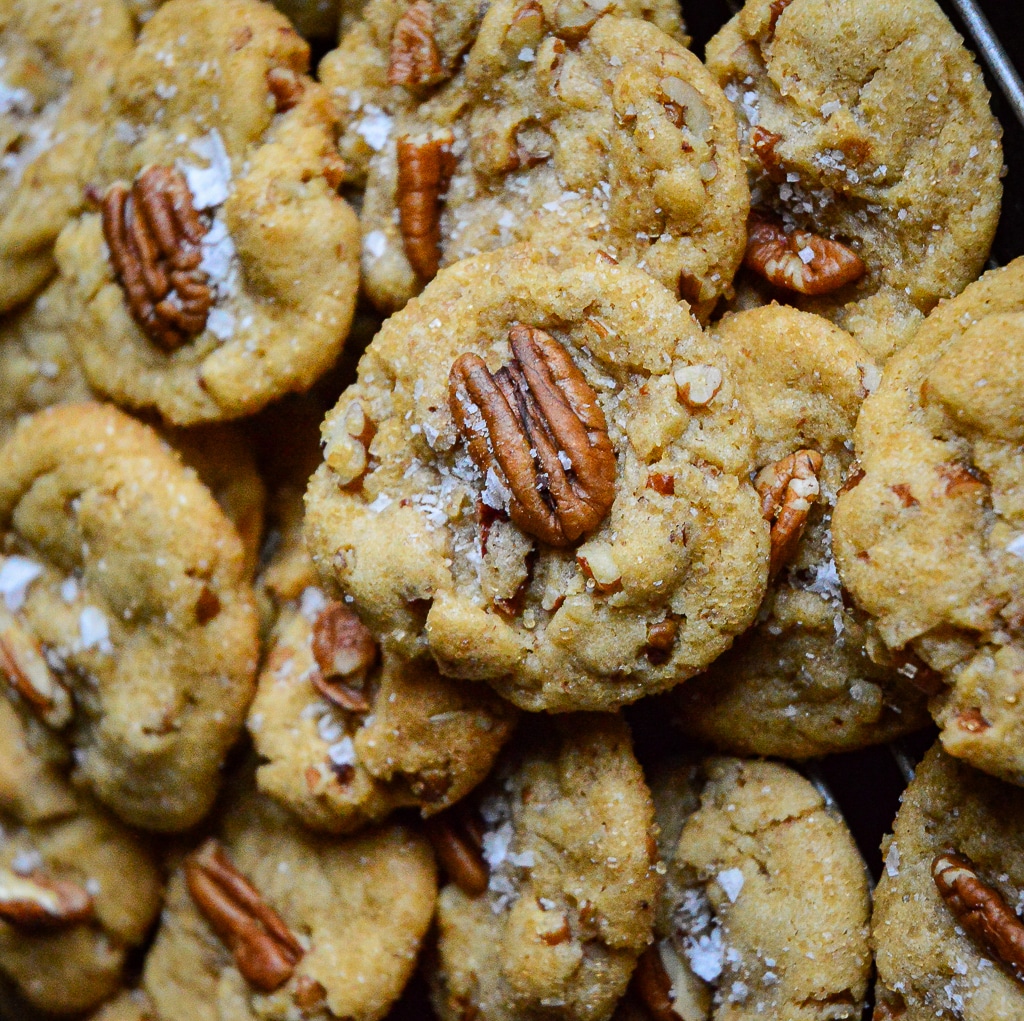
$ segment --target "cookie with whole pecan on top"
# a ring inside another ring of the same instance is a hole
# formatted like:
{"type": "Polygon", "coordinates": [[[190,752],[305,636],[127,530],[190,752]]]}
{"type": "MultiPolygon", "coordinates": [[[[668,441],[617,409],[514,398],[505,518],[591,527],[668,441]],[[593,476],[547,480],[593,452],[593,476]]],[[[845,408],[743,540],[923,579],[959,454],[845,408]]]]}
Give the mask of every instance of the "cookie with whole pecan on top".
{"type": "Polygon", "coordinates": [[[384,647],[409,659],[429,652],[445,675],[486,682],[519,706],[533,710],[608,709],[675,685],[711,663],[752,622],[767,581],[769,532],[748,474],[752,455],[751,423],[721,351],[669,291],[641,271],[617,266],[604,253],[584,248],[564,257],[519,245],[464,261],[441,272],[420,298],[385,323],[360,362],[359,376],[324,422],[325,459],[307,490],[307,541],[319,572],[353,600],[352,607],[384,647]]]}
{"type": "Polygon", "coordinates": [[[256,0],[171,0],[152,17],[116,76],[95,178],[94,196],[102,208],[71,223],[58,241],[58,261],[85,310],[71,335],[91,387],[116,401],[137,409],[154,409],[167,421],[180,426],[249,415],[287,392],[306,389],[334,363],[350,327],[358,281],[358,228],[355,214],[337,193],[342,171],[334,140],[334,114],[326,92],[307,76],[309,49],[283,16],[256,0]]]}

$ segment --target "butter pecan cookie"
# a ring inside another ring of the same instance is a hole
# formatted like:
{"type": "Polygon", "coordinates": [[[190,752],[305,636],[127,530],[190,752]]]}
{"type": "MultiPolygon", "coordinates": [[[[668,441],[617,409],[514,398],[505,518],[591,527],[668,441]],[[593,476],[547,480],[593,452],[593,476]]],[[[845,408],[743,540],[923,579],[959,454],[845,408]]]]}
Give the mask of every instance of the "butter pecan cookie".
{"type": "Polygon", "coordinates": [[[707,63],[737,110],[755,210],[745,264],[791,302],[824,315],[848,330],[880,361],[902,346],[940,298],[956,295],[982,271],[996,229],[1001,201],[1001,130],[990,110],[981,72],[936,2],[919,0],[893,4],[880,0],[750,0],[707,46],[707,63]]]}
{"type": "Polygon", "coordinates": [[[427,825],[450,882],[440,892],[437,914],[437,960],[430,968],[434,1003],[442,1020],[464,1019],[608,1018],[625,988],[638,956],[649,941],[658,882],[654,867],[653,807],[624,722],[616,716],[576,716],[525,721],[515,744],[472,807],[461,805],[427,825]]]}
{"type": "Polygon", "coordinates": [[[803,777],[779,763],[711,757],[700,764],[666,764],[652,783],[660,831],[659,846],[667,869],[665,887],[658,902],[654,945],[642,956],[628,999],[617,1015],[617,1021],[633,1018],[748,1021],[768,1017],[797,1021],[832,1021],[861,1018],[871,965],[868,943],[869,895],[866,868],[843,821],[832,813],[821,794],[803,777]]]}
{"type": "Polygon", "coordinates": [[[130,824],[157,830],[180,830],[198,821],[215,798],[221,761],[239,732],[252,691],[258,637],[252,593],[245,581],[242,542],[211,496],[152,430],[108,406],[85,404],[48,409],[23,422],[0,452],[0,628],[5,694],[35,714],[73,753],[74,777],[130,824]]]}
{"type": "Polygon", "coordinates": [[[956,299],[935,309],[907,348],[888,364],[879,390],[865,401],[855,434],[859,465],[840,496],[834,516],[835,555],[843,584],[870,618],[884,645],[914,682],[934,696],[930,703],[946,751],[1004,779],[1024,785],[1024,721],[1019,704],[1024,694],[1024,295],[1024,258],[988,273],[956,299]]]}
{"type": "Polygon", "coordinates": [[[582,249],[565,258],[520,245],[449,266],[408,308],[388,319],[360,362],[359,376],[324,422],[325,459],[307,491],[307,539],[319,571],[353,599],[353,608],[386,648],[410,659],[429,651],[447,676],[486,680],[513,703],[532,710],[607,709],[671,687],[702,669],[751,623],[767,583],[768,529],[748,477],[752,431],[724,357],[670,292],[638,270],[613,265],[600,253],[582,249]]]}
{"type": "Polygon", "coordinates": [[[755,422],[755,484],[771,527],[771,583],[756,624],[703,674],[677,689],[677,722],[685,732],[734,753],[804,758],[880,743],[928,723],[925,696],[892,668],[874,664],[865,650],[865,628],[845,606],[831,550],[831,517],[836,498],[853,460],[851,437],[863,399],[881,377],[870,356],[847,334],[820,317],[774,304],[724,318],[712,332],[726,355],[743,399],[755,422]]]}
{"type": "Polygon", "coordinates": [[[104,109],[115,67],[133,45],[134,26],[124,0],[3,0],[0,4],[0,312],[6,312],[30,297],[54,273],[53,245],[62,228],[83,205],[85,188],[94,169],[102,131],[104,109]]]}
{"type": "Polygon", "coordinates": [[[428,841],[406,826],[393,825],[342,839],[315,835],[291,823],[283,809],[252,791],[246,791],[228,809],[220,827],[220,839],[210,839],[186,857],[170,881],[161,927],[146,961],[143,983],[161,1021],[234,1021],[239,1018],[374,1021],[383,1017],[411,975],[419,946],[430,923],[436,896],[436,872],[428,841]]]}
{"type": "Polygon", "coordinates": [[[877,971],[875,1021],[928,1021],[957,1018],[1008,1021],[1024,1015],[1024,926],[1019,917],[1024,892],[1024,792],[972,769],[935,746],[925,757],[904,795],[892,834],[883,844],[886,866],[877,889],[872,924],[877,971]]]}
{"type": "Polygon", "coordinates": [[[96,177],[103,185],[100,212],[85,214],[66,228],[58,243],[58,259],[86,312],[72,336],[91,386],[122,404],[154,409],[170,423],[184,425],[248,415],[288,391],[306,389],[335,362],[351,322],[358,277],[357,217],[335,191],[341,180],[331,104],[325,91],[307,76],[308,46],[275,10],[255,0],[171,0],[152,17],[117,75],[96,177]]]}

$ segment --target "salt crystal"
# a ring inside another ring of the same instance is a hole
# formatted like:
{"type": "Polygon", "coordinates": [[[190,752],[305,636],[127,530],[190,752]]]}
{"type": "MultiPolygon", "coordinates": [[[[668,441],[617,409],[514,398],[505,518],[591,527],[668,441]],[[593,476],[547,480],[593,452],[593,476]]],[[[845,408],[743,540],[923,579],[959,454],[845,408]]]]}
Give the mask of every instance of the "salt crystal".
{"type": "Polygon", "coordinates": [[[806,265],[809,264],[813,261],[815,254],[813,248],[806,246],[797,253],[802,262],[806,265]]]}
{"type": "Polygon", "coordinates": [[[339,766],[350,766],[355,764],[356,760],[356,754],[353,742],[351,738],[346,736],[329,747],[327,753],[329,758],[334,765],[339,766]]]}
{"type": "Polygon", "coordinates": [[[716,878],[731,903],[735,902],[744,884],[744,877],[742,871],[737,868],[733,868],[720,872],[716,878]]]}
{"type": "Polygon", "coordinates": [[[1024,559],[1024,533],[1011,541],[1006,547],[1006,551],[1019,558],[1024,559]]]}
{"type": "Polygon", "coordinates": [[[354,126],[354,130],[366,141],[367,145],[375,151],[380,151],[386,145],[392,126],[392,118],[382,110],[374,106],[367,105],[365,114],[354,126]]]}
{"type": "Polygon", "coordinates": [[[526,63],[533,62],[535,58],[535,52],[533,48],[523,46],[518,55],[518,59],[522,62],[526,63]]]}
{"type": "Polygon", "coordinates": [[[79,627],[82,650],[95,648],[104,653],[110,653],[114,650],[109,638],[109,628],[107,620],[102,611],[96,607],[86,606],[82,610],[79,616],[79,627]]]}
{"type": "Polygon", "coordinates": [[[218,340],[225,341],[233,337],[235,325],[235,317],[226,310],[218,308],[212,308],[208,314],[206,327],[218,340]]]}
{"type": "Polygon", "coordinates": [[[326,596],[320,589],[314,586],[307,586],[301,594],[299,601],[299,608],[301,615],[311,622],[315,621],[327,604],[326,596]]]}
{"type": "Polygon", "coordinates": [[[376,260],[380,258],[386,250],[387,246],[387,239],[385,233],[379,230],[374,230],[367,234],[363,240],[363,252],[371,259],[376,260]]]}
{"type": "Polygon", "coordinates": [[[885,865],[887,874],[890,878],[894,878],[899,875],[900,859],[900,853],[894,840],[890,845],[885,860],[885,865]]]}
{"type": "Polygon", "coordinates": [[[179,168],[186,178],[196,209],[201,210],[209,209],[222,204],[228,197],[232,175],[231,164],[222,137],[217,130],[213,129],[209,133],[194,140],[190,147],[196,154],[207,161],[207,167],[200,167],[178,160],[179,168]]]}
{"type": "Polygon", "coordinates": [[[7,608],[11,612],[17,612],[24,604],[29,586],[42,574],[42,566],[27,558],[19,556],[9,556],[0,566],[0,595],[3,595],[7,608]]]}

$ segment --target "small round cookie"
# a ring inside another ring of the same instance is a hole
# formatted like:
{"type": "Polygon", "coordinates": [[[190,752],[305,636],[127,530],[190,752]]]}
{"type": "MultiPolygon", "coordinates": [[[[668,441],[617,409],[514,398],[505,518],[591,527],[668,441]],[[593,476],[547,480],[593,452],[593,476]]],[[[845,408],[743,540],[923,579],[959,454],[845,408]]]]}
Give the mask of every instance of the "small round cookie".
{"type": "Polygon", "coordinates": [[[750,0],[707,46],[707,65],[736,108],[756,213],[752,219],[746,265],[789,301],[828,317],[852,333],[880,362],[903,345],[938,300],[959,293],[983,268],[998,221],[1001,198],[1001,128],[991,113],[982,73],[934,0],[750,0]]]}
{"type": "Polygon", "coordinates": [[[7,312],[30,297],[54,273],[53,244],[64,225],[83,206],[84,189],[93,172],[114,68],[130,49],[134,39],[134,26],[124,0],[1,0],[0,5],[0,312],[7,312]]]}
{"type": "Polygon", "coordinates": [[[1024,926],[1018,917],[1024,893],[1024,792],[981,773],[947,755],[936,745],[927,753],[905,793],[891,835],[883,844],[886,866],[875,893],[872,927],[877,971],[875,1021],[929,1021],[961,1018],[982,1021],[1011,1021],[1024,1015],[1024,926]]]}
{"type": "Polygon", "coordinates": [[[749,197],[731,107],[696,55],[647,21],[610,14],[568,27],[547,17],[538,0],[493,0],[458,75],[436,95],[414,108],[396,111],[386,143],[371,161],[362,210],[364,288],[379,308],[399,309],[445,264],[524,240],[545,248],[562,244],[566,237],[587,238],[624,264],[637,265],[690,303],[698,317],[705,318],[729,286],[744,254],[749,197]]]}
{"type": "Polygon", "coordinates": [[[211,839],[187,856],[170,881],[161,926],[145,964],[143,983],[161,1021],[232,1021],[236,1019],[377,1021],[385,1015],[413,972],[418,951],[431,920],[436,896],[436,869],[427,839],[404,825],[393,825],[345,838],[319,836],[295,825],[281,808],[251,790],[235,797],[219,827],[220,839],[211,839]]]}
{"type": "Polygon", "coordinates": [[[622,1008],[617,1018],[650,1017],[691,1021],[757,1021],[766,1017],[797,1021],[832,1021],[861,1018],[871,968],[868,935],[870,904],[867,869],[844,822],[833,814],[819,792],[796,772],[778,763],[713,757],[699,764],[667,763],[651,784],[661,833],[659,844],[667,869],[665,886],[658,902],[654,944],[640,961],[630,993],[632,1015],[622,1008]]]}
{"type": "Polygon", "coordinates": [[[436,961],[430,964],[434,1005],[443,1021],[556,1018],[600,1020],[610,1016],[651,933],[658,881],[654,866],[653,807],[624,722],[614,715],[580,715],[525,721],[516,741],[472,810],[461,805],[430,823],[434,844],[451,880],[438,897],[436,961]]]}
{"type": "Polygon", "coordinates": [[[838,493],[853,460],[851,437],[863,397],[878,385],[879,373],[869,355],[847,334],[820,317],[775,304],[725,317],[711,334],[721,345],[756,427],[755,482],[772,525],[771,584],[755,625],[702,674],[676,690],[677,723],[685,733],[735,754],[806,758],[878,744],[928,724],[924,695],[892,668],[874,664],[865,650],[866,630],[845,607],[831,550],[831,515],[838,493]]]}
{"type": "Polygon", "coordinates": [[[353,599],[353,608],[386,648],[410,660],[429,651],[445,675],[488,681],[501,695],[529,710],[608,709],[675,685],[708,665],[752,622],[767,582],[768,530],[748,475],[751,452],[750,424],[721,353],[672,294],[650,277],[585,248],[558,256],[527,246],[514,246],[448,267],[419,298],[386,322],[360,362],[359,376],[324,422],[325,459],[307,491],[306,539],[320,573],[353,599]]]}
{"type": "Polygon", "coordinates": [[[107,405],[85,404],[52,408],[24,421],[0,451],[0,618],[6,694],[35,713],[74,753],[74,778],[126,821],[143,829],[180,830],[197,822],[215,799],[220,764],[239,732],[252,691],[257,651],[256,617],[251,589],[245,581],[242,543],[211,495],[152,430],[107,405]]]}
{"type": "Polygon", "coordinates": [[[71,222],[59,239],[56,256],[86,312],[72,336],[91,386],[119,402],[138,409],[154,408],[169,423],[183,425],[247,416],[287,392],[307,389],[337,358],[351,321],[358,280],[358,224],[354,213],[337,193],[341,173],[335,144],[333,107],[324,89],[307,77],[309,48],[280,14],[258,0],[170,0],[145,24],[135,49],[118,70],[97,173],[100,209],[71,222]]]}
{"type": "Polygon", "coordinates": [[[833,521],[835,554],[842,583],[871,619],[882,641],[916,684],[933,695],[930,705],[946,751],[1004,779],[1024,785],[1024,719],[1019,708],[1024,692],[1024,322],[1024,258],[990,272],[957,298],[935,309],[907,348],[888,364],[879,390],[865,401],[855,434],[859,466],[838,502],[833,521]]]}

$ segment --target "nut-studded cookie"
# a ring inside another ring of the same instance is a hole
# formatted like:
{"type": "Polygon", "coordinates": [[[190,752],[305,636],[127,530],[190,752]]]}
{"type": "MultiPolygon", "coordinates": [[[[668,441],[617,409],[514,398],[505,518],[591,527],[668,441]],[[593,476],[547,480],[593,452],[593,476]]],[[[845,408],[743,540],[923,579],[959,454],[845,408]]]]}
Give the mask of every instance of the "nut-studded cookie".
{"type": "Polygon", "coordinates": [[[438,896],[436,960],[429,965],[435,1007],[444,1021],[547,1018],[598,1019],[609,1017],[650,934],[658,882],[654,867],[653,807],[624,722],[616,716],[584,715],[525,721],[515,743],[478,799],[430,822],[431,835],[450,881],[438,896]]]}
{"type": "Polygon", "coordinates": [[[853,460],[851,437],[862,400],[881,378],[870,356],[847,334],[820,317],[774,304],[726,317],[714,329],[756,425],[755,484],[771,527],[771,583],[756,624],[703,674],[677,689],[677,722],[685,732],[733,753],[805,758],[879,743],[925,725],[928,719],[924,695],[891,667],[876,665],[867,655],[865,627],[845,608],[831,549],[831,511],[853,460]]]}
{"type": "Polygon", "coordinates": [[[1024,258],[984,276],[954,300],[935,309],[905,351],[888,364],[879,390],[865,401],[855,434],[859,467],[848,482],[833,514],[835,555],[843,584],[865,612],[902,671],[933,696],[930,704],[946,751],[1002,778],[1024,785],[1024,721],[1019,706],[1024,690],[1024,265],[1024,258]]]}
{"type": "Polygon", "coordinates": [[[752,1021],[767,1017],[798,1021],[832,1021],[861,1018],[871,963],[868,942],[869,897],[867,871],[845,823],[831,812],[820,793],[803,777],[779,763],[713,757],[698,764],[666,764],[651,783],[661,832],[659,846],[667,869],[665,887],[659,899],[655,927],[656,942],[642,957],[619,1018],[642,1017],[691,1021],[752,1021]]]}
{"type": "Polygon", "coordinates": [[[1024,888],[1024,792],[972,769],[935,746],[925,757],[903,797],[892,835],[883,843],[886,865],[877,889],[872,924],[877,971],[875,1021],[927,1021],[962,1018],[1008,1021],[1024,1014],[1024,926],[1019,917],[1024,888]]]}
{"type": "Polygon", "coordinates": [[[922,0],[893,4],[880,0],[750,0],[708,45],[707,64],[736,108],[751,182],[753,207],[746,266],[788,301],[825,315],[852,333],[880,361],[902,346],[939,299],[957,294],[982,271],[998,220],[1001,196],[1001,129],[990,111],[981,71],[936,3],[922,0]]]}
{"type": "Polygon", "coordinates": [[[134,26],[124,0],[4,0],[0,5],[0,312],[6,312],[30,297],[54,273],[53,245],[62,228],[83,205],[85,187],[93,170],[102,133],[104,109],[114,69],[134,43],[134,26]]]}
{"type": "Polygon", "coordinates": [[[96,177],[101,211],[85,214],[67,227],[58,244],[58,260],[86,311],[73,339],[92,387],[132,408],[151,408],[178,426],[251,414],[285,392],[306,389],[336,360],[351,322],[358,276],[357,217],[336,192],[342,176],[335,146],[333,109],[325,91],[307,76],[308,47],[281,15],[255,0],[171,0],[145,25],[135,49],[118,70],[96,177]]]}
{"type": "Polygon", "coordinates": [[[469,259],[443,271],[419,298],[386,322],[360,362],[359,376],[324,422],[325,460],[307,490],[307,540],[320,573],[353,599],[353,608],[386,648],[410,659],[429,651],[445,675],[487,681],[512,702],[531,710],[607,709],[672,686],[701,670],[750,624],[765,589],[769,532],[747,473],[751,455],[750,424],[722,354],[670,292],[641,271],[610,264],[603,254],[582,249],[562,258],[524,245],[469,259]]]}
{"type": "Polygon", "coordinates": [[[706,316],[729,285],[743,255],[749,200],[732,111],[720,89],[694,54],[646,20],[608,15],[566,27],[535,0],[496,0],[488,9],[460,73],[437,94],[413,109],[396,111],[386,143],[371,161],[362,210],[364,287],[381,308],[399,308],[443,266],[520,240],[557,248],[567,237],[588,238],[621,262],[640,266],[706,316]]]}
{"type": "Polygon", "coordinates": [[[239,732],[252,691],[257,639],[254,599],[245,579],[242,542],[212,497],[152,430],[106,405],[84,404],[48,409],[25,421],[0,450],[0,642],[5,695],[36,715],[73,752],[74,778],[126,821],[148,829],[177,830],[195,823],[214,801],[222,759],[239,732]]]}
{"type": "Polygon", "coordinates": [[[436,894],[436,870],[428,841],[405,825],[393,825],[345,838],[318,836],[294,824],[280,807],[252,790],[235,797],[219,827],[219,838],[210,838],[188,855],[170,880],[161,926],[146,962],[143,983],[161,1021],[223,1021],[254,1017],[275,1021],[350,1019],[354,1021],[379,1021],[399,995],[415,965],[416,955],[432,916],[436,894]]]}

